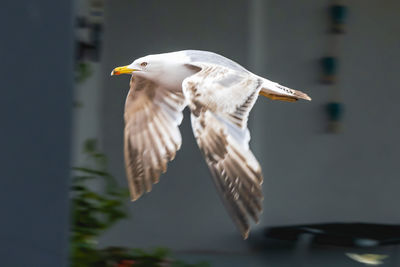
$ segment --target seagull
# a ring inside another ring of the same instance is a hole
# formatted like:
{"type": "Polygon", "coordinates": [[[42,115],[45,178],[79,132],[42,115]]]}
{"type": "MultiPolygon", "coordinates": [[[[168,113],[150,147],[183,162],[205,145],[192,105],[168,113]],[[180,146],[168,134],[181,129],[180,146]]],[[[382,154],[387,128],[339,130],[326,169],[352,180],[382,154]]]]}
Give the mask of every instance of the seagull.
{"type": "Polygon", "coordinates": [[[167,170],[167,163],[174,159],[176,152],[180,149],[182,140],[179,128],[183,118],[183,110],[187,105],[190,109],[192,129],[198,145],[210,170],[216,187],[228,212],[244,239],[248,237],[250,229],[250,218],[258,224],[262,208],[262,187],[263,177],[260,165],[249,148],[250,135],[247,126],[248,115],[259,95],[272,99],[293,102],[299,99],[312,100],[307,94],[281,85],[252,73],[234,61],[213,52],[194,50],[179,51],[145,56],[135,60],[129,65],[115,68],[110,75],[131,74],[130,89],[126,99],[124,117],[125,122],[124,137],[124,153],[126,173],[132,201],[136,200],[146,192],[151,192],[153,184],[159,183],[159,176],[167,170]]]}

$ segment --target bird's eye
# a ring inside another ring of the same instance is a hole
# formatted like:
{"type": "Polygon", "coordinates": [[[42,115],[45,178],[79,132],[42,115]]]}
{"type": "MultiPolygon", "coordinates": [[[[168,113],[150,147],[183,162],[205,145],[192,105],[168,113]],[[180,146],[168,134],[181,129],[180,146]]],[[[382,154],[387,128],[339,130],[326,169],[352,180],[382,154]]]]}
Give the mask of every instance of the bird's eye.
{"type": "Polygon", "coordinates": [[[146,62],[142,62],[140,65],[140,66],[145,67],[146,67],[148,63],[146,62]]]}

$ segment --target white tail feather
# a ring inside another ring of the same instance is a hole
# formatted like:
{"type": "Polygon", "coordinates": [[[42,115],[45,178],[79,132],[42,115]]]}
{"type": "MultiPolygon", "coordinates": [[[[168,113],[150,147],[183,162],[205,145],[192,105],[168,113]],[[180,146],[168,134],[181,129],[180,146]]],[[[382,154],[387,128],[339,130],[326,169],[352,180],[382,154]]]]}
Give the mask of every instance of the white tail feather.
{"type": "Polygon", "coordinates": [[[296,90],[286,87],[274,82],[269,81],[265,79],[262,85],[262,90],[261,88],[260,94],[271,99],[276,100],[280,100],[292,102],[293,101],[297,101],[298,99],[302,99],[306,100],[311,101],[311,98],[306,94],[300,91],[296,90]]]}

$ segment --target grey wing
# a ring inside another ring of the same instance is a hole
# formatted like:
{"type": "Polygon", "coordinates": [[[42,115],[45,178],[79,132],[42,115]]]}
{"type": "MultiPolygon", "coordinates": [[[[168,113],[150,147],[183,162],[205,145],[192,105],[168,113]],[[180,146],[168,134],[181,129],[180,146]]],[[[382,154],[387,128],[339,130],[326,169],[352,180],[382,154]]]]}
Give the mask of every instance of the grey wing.
{"type": "Polygon", "coordinates": [[[250,137],[247,127],[247,117],[258,95],[260,84],[254,77],[215,65],[211,66],[203,65],[201,71],[194,75],[187,78],[183,83],[183,91],[192,112],[191,118],[193,131],[200,149],[212,174],[214,182],[230,215],[244,238],[248,237],[250,228],[249,217],[258,222],[262,208],[262,191],[261,186],[263,179],[260,165],[248,147],[250,137]]]}
{"type": "Polygon", "coordinates": [[[145,192],[151,191],[153,184],[158,182],[160,174],[166,171],[167,163],[174,158],[181,145],[181,137],[178,126],[180,125],[183,117],[182,111],[186,105],[182,91],[171,91],[164,88],[160,88],[157,84],[145,79],[131,76],[130,90],[126,100],[124,117],[125,121],[124,140],[124,153],[126,172],[132,201],[137,199],[145,192]]]}
{"type": "Polygon", "coordinates": [[[246,69],[239,64],[235,62],[230,59],[218,54],[211,52],[207,51],[195,50],[185,50],[184,52],[191,62],[195,64],[198,63],[212,64],[226,67],[236,71],[243,72],[248,72],[246,69]]]}

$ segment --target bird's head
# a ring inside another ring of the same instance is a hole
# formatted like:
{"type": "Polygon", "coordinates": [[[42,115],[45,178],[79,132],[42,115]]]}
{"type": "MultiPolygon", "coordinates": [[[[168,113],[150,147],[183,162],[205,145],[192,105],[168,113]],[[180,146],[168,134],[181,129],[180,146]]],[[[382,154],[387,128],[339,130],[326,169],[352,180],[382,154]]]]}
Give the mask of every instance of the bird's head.
{"type": "Polygon", "coordinates": [[[129,74],[147,79],[155,82],[165,87],[172,88],[180,88],[183,80],[188,76],[193,74],[195,71],[185,66],[187,60],[186,56],[179,52],[171,52],[167,53],[150,55],[136,59],[129,65],[115,68],[111,73],[111,75],[129,74]]]}
{"type": "Polygon", "coordinates": [[[165,56],[159,55],[150,55],[148,56],[142,57],[135,60],[130,64],[125,66],[115,68],[111,73],[111,75],[129,74],[133,74],[139,76],[149,79],[155,79],[166,72],[166,69],[169,67],[166,60],[165,56]]]}

